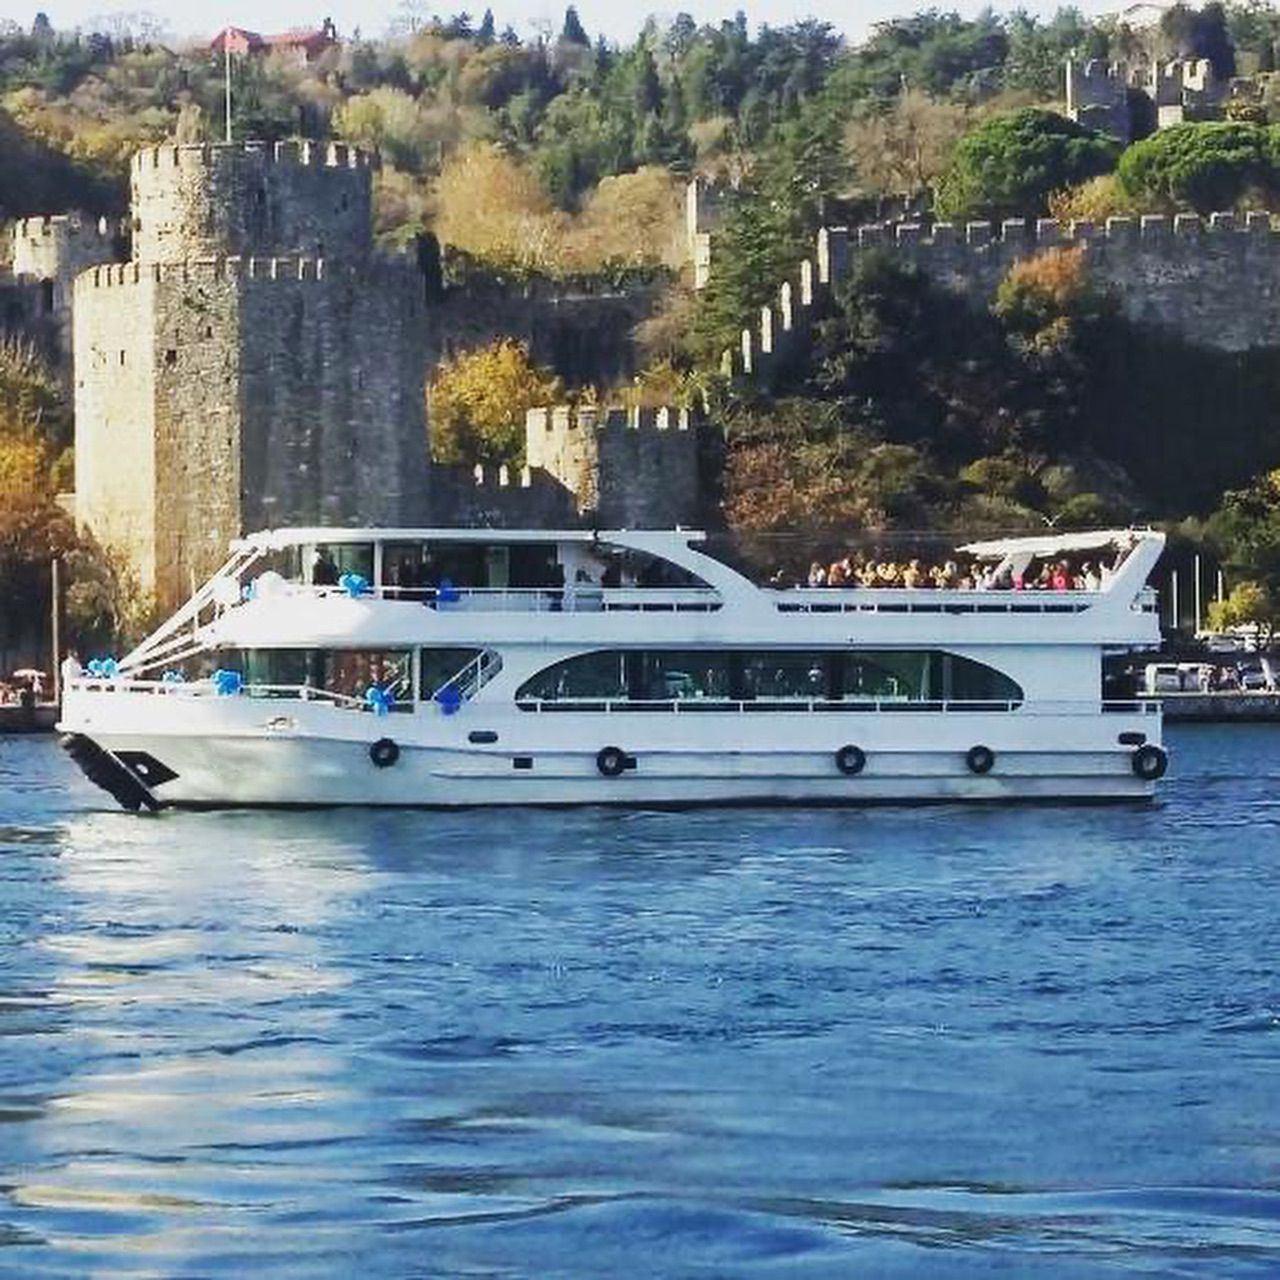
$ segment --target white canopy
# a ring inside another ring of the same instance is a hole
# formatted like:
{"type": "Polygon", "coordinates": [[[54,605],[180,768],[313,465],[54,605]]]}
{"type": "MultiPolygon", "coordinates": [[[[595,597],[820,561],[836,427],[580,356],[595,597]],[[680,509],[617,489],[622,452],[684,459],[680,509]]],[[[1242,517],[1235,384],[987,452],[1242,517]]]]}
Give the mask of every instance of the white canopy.
{"type": "Polygon", "coordinates": [[[999,539],[969,543],[957,548],[980,559],[1000,559],[1012,555],[1056,557],[1084,551],[1094,551],[1110,547],[1129,546],[1154,534],[1152,530],[1115,529],[1109,530],[999,539]]]}

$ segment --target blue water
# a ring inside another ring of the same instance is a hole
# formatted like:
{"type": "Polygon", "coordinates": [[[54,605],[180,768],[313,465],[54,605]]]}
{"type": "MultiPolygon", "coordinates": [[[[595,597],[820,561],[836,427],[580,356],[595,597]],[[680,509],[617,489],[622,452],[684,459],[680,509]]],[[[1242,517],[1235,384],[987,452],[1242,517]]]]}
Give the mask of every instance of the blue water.
{"type": "Polygon", "coordinates": [[[0,739],[0,1273],[9,1276],[908,1277],[1276,1277],[1280,1263],[1280,728],[1185,729],[1173,735],[1174,769],[1154,807],[832,811],[166,814],[143,819],[111,811],[45,740],[0,739]]]}

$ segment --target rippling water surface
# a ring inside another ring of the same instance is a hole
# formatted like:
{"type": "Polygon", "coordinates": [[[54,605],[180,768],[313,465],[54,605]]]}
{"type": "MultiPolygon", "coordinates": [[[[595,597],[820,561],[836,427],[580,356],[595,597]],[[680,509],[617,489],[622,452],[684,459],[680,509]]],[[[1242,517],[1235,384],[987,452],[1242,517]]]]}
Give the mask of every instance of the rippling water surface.
{"type": "Polygon", "coordinates": [[[138,818],[109,810],[46,740],[0,739],[0,1273],[25,1276],[795,1276],[1277,1276],[1280,1262],[1280,729],[1185,729],[1173,737],[1175,770],[1154,807],[830,811],[175,814],[138,818]]]}

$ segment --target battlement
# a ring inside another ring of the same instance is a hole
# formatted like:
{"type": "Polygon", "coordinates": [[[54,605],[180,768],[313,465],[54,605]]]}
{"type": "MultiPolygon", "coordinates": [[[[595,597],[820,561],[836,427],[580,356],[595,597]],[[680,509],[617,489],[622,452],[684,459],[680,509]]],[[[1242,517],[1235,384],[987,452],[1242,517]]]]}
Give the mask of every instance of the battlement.
{"type": "Polygon", "coordinates": [[[1233,213],[1118,216],[1104,222],[1008,219],[998,224],[983,222],[826,227],[818,233],[814,256],[801,263],[797,279],[782,282],[774,303],[762,307],[757,325],[742,330],[740,346],[724,353],[720,367],[726,375],[768,376],[780,360],[798,349],[819,302],[847,276],[857,254],[870,251],[891,252],[921,268],[939,284],[988,305],[1006,272],[1016,262],[1053,248],[1075,248],[1087,253],[1090,267],[1103,280],[1117,283],[1130,314],[1145,319],[1157,311],[1172,327],[1193,333],[1208,346],[1239,351],[1275,340],[1273,331],[1250,322],[1248,301],[1262,290],[1269,299],[1268,281],[1280,268],[1280,230],[1266,211],[1250,211],[1239,217],[1233,213]]]}
{"type": "Polygon", "coordinates": [[[1100,89],[1113,90],[1117,88],[1126,88],[1130,82],[1131,72],[1129,65],[1124,61],[1108,62],[1098,59],[1090,59],[1083,62],[1068,58],[1066,65],[1069,82],[1096,90],[1100,89]]]}
{"type": "Polygon", "coordinates": [[[270,164],[308,168],[376,169],[380,163],[376,154],[345,143],[296,140],[279,142],[251,141],[236,143],[161,144],[141,149],[131,159],[132,174],[137,177],[149,171],[195,168],[211,169],[232,166],[248,161],[258,164],[270,164]]]}
{"type": "Polygon", "coordinates": [[[242,279],[269,282],[325,281],[335,279],[349,279],[359,274],[357,267],[349,263],[319,258],[270,257],[266,258],[228,256],[175,262],[136,262],[107,264],[93,267],[80,278],[77,287],[97,289],[134,286],[142,283],[207,282],[242,279]]]}
{"type": "Polygon", "coordinates": [[[365,257],[372,252],[372,173],[377,160],[369,153],[342,143],[295,142],[179,145],[166,144],[141,150],[132,159],[133,256],[144,263],[219,256],[326,256],[365,257]]]}
{"type": "Polygon", "coordinates": [[[18,219],[13,225],[14,240],[41,241],[63,237],[70,238],[109,239],[118,234],[119,227],[110,220],[102,218],[96,220],[75,214],[61,215],[44,215],[18,219]]]}
{"type": "Polygon", "coordinates": [[[694,422],[693,413],[688,408],[660,407],[611,407],[602,409],[591,406],[574,406],[563,405],[550,408],[533,408],[526,411],[526,440],[536,435],[610,432],[675,431],[688,431],[694,422]]]}

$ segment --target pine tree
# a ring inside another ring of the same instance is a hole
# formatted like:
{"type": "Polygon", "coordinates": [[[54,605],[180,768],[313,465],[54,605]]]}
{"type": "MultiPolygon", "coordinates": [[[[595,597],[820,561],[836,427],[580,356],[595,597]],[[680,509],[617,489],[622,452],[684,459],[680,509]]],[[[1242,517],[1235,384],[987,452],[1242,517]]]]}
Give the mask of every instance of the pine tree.
{"type": "Polygon", "coordinates": [[[486,47],[492,44],[495,38],[495,22],[492,9],[486,8],[481,24],[476,33],[476,40],[481,47],[486,47]]]}
{"type": "Polygon", "coordinates": [[[565,43],[575,44],[589,48],[591,43],[574,6],[570,5],[566,11],[565,18],[560,40],[565,43]]]}

